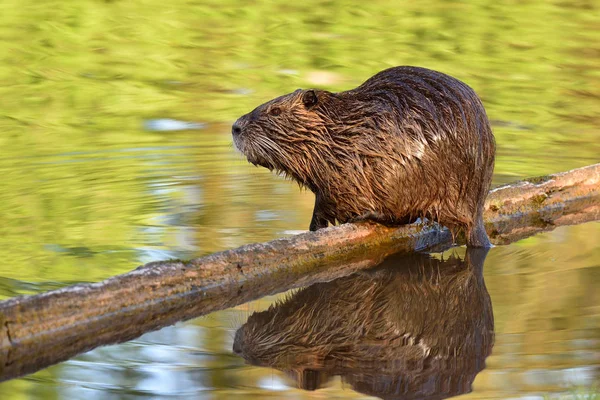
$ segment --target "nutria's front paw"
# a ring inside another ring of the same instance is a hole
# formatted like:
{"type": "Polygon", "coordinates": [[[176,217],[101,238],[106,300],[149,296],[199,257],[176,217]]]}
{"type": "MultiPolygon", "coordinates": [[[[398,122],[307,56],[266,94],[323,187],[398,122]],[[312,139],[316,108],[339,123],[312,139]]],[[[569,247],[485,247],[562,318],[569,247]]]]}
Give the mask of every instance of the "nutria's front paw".
{"type": "Polygon", "coordinates": [[[328,223],[327,220],[317,217],[314,214],[310,224],[309,230],[312,231],[316,231],[320,229],[328,227],[328,223]]]}

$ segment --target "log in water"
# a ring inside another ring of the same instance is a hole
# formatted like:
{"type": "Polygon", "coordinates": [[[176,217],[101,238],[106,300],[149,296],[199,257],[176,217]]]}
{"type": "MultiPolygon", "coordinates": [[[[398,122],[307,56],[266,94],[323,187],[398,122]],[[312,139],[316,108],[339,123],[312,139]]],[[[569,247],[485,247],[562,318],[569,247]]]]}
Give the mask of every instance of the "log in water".
{"type": "MultiPolygon", "coordinates": [[[[412,225],[394,228],[368,223],[343,225],[260,244],[252,244],[185,262],[179,260],[149,263],[130,272],[93,284],[80,284],[33,296],[21,296],[0,302],[0,381],[35,371],[101,345],[123,342],[137,337],[146,332],[272,294],[318,282],[328,281],[377,264],[390,254],[443,249],[453,245],[451,232],[441,227],[412,225]]],[[[492,190],[487,200],[484,217],[488,234],[494,244],[506,244],[558,226],[576,224],[600,219],[600,163],[588,167],[511,184],[492,190]]]]}

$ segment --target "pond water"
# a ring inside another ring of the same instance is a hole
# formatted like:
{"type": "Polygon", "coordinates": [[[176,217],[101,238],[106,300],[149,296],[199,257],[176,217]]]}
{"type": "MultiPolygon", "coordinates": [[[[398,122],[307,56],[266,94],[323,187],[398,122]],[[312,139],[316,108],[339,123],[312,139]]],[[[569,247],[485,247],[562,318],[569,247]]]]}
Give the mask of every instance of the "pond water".
{"type": "MultiPolygon", "coordinates": [[[[231,146],[230,125],[238,116],[269,99],[302,86],[338,90],[351,89],[381,69],[396,65],[419,65],[443,71],[470,84],[483,99],[496,136],[498,149],[494,185],[600,162],[600,3],[593,1],[475,1],[453,4],[438,0],[417,2],[382,0],[368,2],[307,0],[300,3],[232,0],[116,1],[45,2],[6,0],[0,4],[0,146],[0,255],[0,300],[22,294],[34,294],[80,282],[96,282],[153,260],[192,258],[254,242],[265,241],[307,229],[314,199],[294,184],[248,164],[231,146]],[[193,130],[169,131],[175,122],[156,119],[180,120],[193,130]]],[[[490,251],[482,271],[494,314],[495,344],[483,370],[474,379],[472,398],[536,398],[598,394],[600,366],[600,222],[564,228],[490,251]]],[[[293,379],[276,369],[248,365],[232,351],[235,332],[254,311],[266,309],[284,293],[149,333],[128,343],[100,348],[26,377],[0,384],[1,399],[44,398],[267,398],[364,398],[336,375],[318,392],[295,390],[293,379]]]]}

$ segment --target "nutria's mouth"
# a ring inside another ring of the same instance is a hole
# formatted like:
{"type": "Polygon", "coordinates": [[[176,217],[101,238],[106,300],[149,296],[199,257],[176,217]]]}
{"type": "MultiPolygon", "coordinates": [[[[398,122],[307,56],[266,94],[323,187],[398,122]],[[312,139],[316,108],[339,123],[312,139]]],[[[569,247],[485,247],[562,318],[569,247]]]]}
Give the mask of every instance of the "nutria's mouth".
{"type": "Polygon", "coordinates": [[[264,153],[264,149],[255,147],[257,146],[239,136],[234,136],[233,140],[234,146],[239,152],[243,154],[250,163],[256,166],[260,166],[268,169],[271,171],[276,170],[278,171],[282,169],[274,163],[274,162],[260,153],[264,153]]]}
{"type": "Polygon", "coordinates": [[[252,158],[247,157],[248,161],[254,165],[256,166],[260,166],[268,169],[271,171],[276,170],[277,168],[269,163],[269,162],[261,158],[256,158],[250,159],[252,158]]]}
{"type": "Polygon", "coordinates": [[[276,167],[264,157],[259,154],[251,149],[247,149],[250,151],[242,151],[242,152],[248,161],[249,162],[255,166],[260,166],[268,169],[272,171],[272,170],[276,169],[276,167]]]}

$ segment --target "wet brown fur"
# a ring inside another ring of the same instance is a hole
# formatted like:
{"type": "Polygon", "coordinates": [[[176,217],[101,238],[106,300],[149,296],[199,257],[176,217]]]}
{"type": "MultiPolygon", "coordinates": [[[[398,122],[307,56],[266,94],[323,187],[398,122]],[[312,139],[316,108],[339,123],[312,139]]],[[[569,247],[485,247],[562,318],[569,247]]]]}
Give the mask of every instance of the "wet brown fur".
{"type": "Polygon", "coordinates": [[[355,89],[337,93],[320,90],[299,90],[266,103],[238,119],[233,128],[234,144],[251,162],[285,174],[316,193],[315,207],[310,229],[317,230],[331,224],[367,219],[393,225],[412,222],[419,217],[428,217],[454,229],[465,229],[468,245],[489,247],[489,240],[484,230],[482,216],[483,206],[492,178],[495,150],[494,138],[482,103],[473,90],[461,81],[439,72],[417,67],[396,67],[380,72],[355,89]]]}

